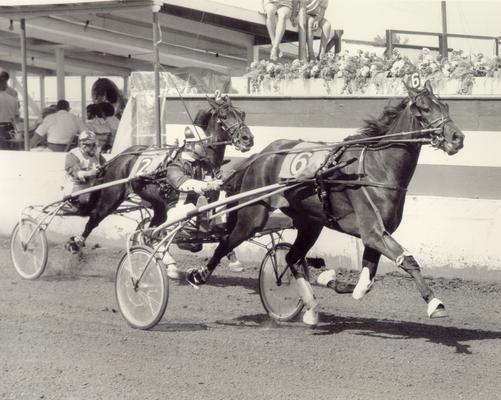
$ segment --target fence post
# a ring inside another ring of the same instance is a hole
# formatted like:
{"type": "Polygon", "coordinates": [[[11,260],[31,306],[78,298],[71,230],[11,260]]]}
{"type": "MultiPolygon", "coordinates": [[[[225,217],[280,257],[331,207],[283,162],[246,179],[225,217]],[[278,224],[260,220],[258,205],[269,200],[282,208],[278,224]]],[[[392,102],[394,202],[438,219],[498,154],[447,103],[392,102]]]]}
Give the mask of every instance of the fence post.
{"type": "Polygon", "coordinates": [[[393,31],[391,30],[386,30],[386,47],[385,54],[387,58],[390,58],[392,56],[393,48],[393,31]]]}

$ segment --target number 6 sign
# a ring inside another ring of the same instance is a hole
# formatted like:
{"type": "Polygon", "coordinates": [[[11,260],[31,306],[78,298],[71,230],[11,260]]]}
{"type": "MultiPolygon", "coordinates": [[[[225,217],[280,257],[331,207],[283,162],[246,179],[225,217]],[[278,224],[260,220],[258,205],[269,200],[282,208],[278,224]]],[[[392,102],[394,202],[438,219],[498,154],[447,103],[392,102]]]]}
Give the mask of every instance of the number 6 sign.
{"type": "Polygon", "coordinates": [[[295,176],[299,174],[307,168],[311,157],[312,157],[313,153],[311,152],[304,152],[296,155],[292,160],[290,164],[290,175],[295,176]]]}

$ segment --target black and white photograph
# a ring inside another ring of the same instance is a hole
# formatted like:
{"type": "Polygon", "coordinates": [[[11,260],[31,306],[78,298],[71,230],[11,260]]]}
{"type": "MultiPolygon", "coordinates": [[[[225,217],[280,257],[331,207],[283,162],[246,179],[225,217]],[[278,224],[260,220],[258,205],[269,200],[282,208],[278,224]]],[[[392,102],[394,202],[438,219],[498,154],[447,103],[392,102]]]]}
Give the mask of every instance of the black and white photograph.
{"type": "Polygon", "coordinates": [[[11,400],[495,400],[501,398],[501,18],[501,0],[0,0],[0,399],[11,400]]]}

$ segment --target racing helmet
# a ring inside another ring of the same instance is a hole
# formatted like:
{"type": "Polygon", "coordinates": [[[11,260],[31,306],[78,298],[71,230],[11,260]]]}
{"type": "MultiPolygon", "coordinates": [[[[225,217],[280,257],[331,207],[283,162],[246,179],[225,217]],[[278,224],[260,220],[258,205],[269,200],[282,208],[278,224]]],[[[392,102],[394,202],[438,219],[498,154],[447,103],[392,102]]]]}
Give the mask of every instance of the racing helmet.
{"type": "Polygon", "coordinates": [[[207,139],[205,133],[201,128],[194,126],[186,126],[184,133],[185,138],[184,140],[185,144],[185,148],[190,152],[199,158],[202,158],[206,156],[206,148],[203,141],[207,139]],[[193,130],[193,129],[196,129],[196,136],[193,130]]]}
{"type": "Polygon", "coordinates": [[[87,145],[96,144],[97,146],[97,138],[95,134],[95,133],[89,130],[85,130],[80,133],[79,138],[79,145],[87,145]]]}

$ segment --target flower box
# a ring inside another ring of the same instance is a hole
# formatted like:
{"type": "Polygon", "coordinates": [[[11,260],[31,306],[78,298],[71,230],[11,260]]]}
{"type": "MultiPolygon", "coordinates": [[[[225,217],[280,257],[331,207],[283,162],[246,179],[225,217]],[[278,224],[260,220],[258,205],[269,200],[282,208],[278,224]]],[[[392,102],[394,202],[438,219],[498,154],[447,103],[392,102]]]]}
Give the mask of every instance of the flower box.
{"type": "MultiPolygon", "coordinates": [[[[336,78],[332,80],[316,79],[283,79],[277,80],[269,78],[264,78],[259,86],[254,88],[251,93],[257,95],[294,96],[326,96],[349,95],[369,96],[373,95],[400,96],[407,94],[402,78],[377,77],[371,78],[363,87],[357,88],[347,86],[345,80],[341,78],[336,78]]],[[[470,87],[465,81],[457,79],[430,79],[435,92],[441,95],[454,95],[463,94],[477,96],[501,96],[501,77],[474,77],[470,87]]]]}

